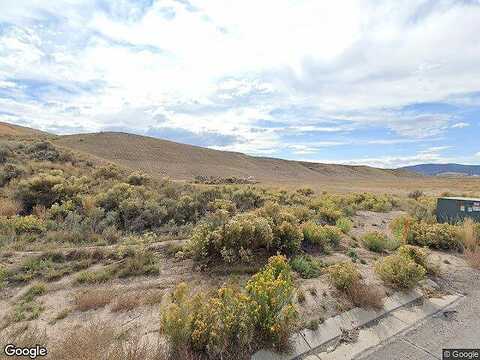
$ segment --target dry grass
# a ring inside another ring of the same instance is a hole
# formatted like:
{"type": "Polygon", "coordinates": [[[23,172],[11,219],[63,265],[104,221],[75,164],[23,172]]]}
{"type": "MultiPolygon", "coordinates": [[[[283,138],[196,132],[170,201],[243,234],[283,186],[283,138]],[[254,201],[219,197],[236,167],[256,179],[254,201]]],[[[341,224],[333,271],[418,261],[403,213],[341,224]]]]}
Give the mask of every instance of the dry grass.
{"type": "Polygon", "coordinates": [[[61,360],[79,359],[84,360],[96,360],[100,358],[106,360],[161,360],[169,358],[165,349],[159,341],[155,344],[151,344],[137,335],[128,336],[126,333],[119,333],[111,324],[100,322],[93,322],[85,326],[73,330],[65,336],[63,340],[58,343],[51,353],[51,358],[61,360]]]}
{"type": "Polygon", "coordinates": [[[20,212],[22,208],[20,203],[16,201],[9,199],[2,199],[0,202],[0,216],[7,216],[7,217],[16,215],[20,212]]]}
{"type": "Polygon", "coordinates": [[[474,268],[480,269],[480,239],[477,228],[477,225],[472,219],[468,218],[463,223],[461,231],[461,235],[465,252],[465,257],[468,263],[474,268]]]}
{"type": "Polygon", "coordinates": [[[153,306],[161,303],[164,295],[164,291],[160,290],[148,290],[144,295],[143,300],[143,304],[153,306]]]}
{"type": "Polygon", "coordinates": [[[356,281],[345,293],[355,306],[366,308],[370,308],[379,309],[383,307],[383,298],[385,295],[384,291],[378,286],[365,284],[364,282],[360,281],[356,281]]]}
{"type": "Polygon", "coordinates": [[[117,297],[115,302],[112,304],[111,309],[112,312],[121,312],[130,311],[138,307],[142,304],[139,294],[135,293],[131,293],[129,294],[125,294],[117,297]]]}
{"type": "Polygon", "coordinates": [[[473,268],[480,269],[480,249],[475,250],[477,251],[473,251],[467,250],[465,252],[465,257],[467,261],[473,268]]]}
{"type": "Polygon", "coordinates": [[[5,330],[0,331],[0,359],[11,359],[11,357],[5,356],[3,351],[4,347],[8,344],[14,344],[19,347],[25,346],[31,346],[35,344],[42,346],[48,345],[47,338],[45,330],[41,330],[35,327],[29,328],[28,325],[23,325],[20,327],[12,328],[5,330]]]}
{"type": "Polygon", "coordinates": [[[113,295],[112,291],[106,290],[88,290],[81,292],[77,293],[74,298],[74,302],[77,310],[84,312],[85,311],[98,309],[104,307],[110,303],[113,295]]]}

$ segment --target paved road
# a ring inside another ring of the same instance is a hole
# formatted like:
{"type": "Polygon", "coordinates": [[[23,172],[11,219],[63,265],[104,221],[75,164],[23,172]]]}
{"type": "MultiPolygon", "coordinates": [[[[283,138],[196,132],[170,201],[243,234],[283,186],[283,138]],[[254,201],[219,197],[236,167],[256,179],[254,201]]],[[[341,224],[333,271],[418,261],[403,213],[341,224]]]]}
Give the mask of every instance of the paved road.
{"type": "Polygon", "coordinates": [[[359,359],[370,360],[428,360],[441,359],[442,348],[480,348],[480,271],[464,268],[446,277],[442,282],[445,287],[466,295],[467,296],[453,308],[458,311],[447,316],[440,314],[426,320],[414,329],[403,335],[394,338],[389,342],[368,353],[368,355],[362,354],[359,359]]]}

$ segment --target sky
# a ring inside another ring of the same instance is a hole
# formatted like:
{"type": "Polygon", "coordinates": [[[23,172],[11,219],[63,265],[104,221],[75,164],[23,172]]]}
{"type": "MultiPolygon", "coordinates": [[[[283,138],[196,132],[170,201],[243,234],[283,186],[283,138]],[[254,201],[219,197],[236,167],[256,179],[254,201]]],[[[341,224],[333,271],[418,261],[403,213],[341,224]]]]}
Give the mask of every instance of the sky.
{"type": "Polygon", "coordinates": [[[456,162],[470,164],[480,164],[480,0],[173,0],[0,0],[0,120],[60,134],[106,131],[120,131],[150,136],[222,150],[237,151],[253,155],[331,163],[362,164],[390,168],[422,163],[456,162]]]}

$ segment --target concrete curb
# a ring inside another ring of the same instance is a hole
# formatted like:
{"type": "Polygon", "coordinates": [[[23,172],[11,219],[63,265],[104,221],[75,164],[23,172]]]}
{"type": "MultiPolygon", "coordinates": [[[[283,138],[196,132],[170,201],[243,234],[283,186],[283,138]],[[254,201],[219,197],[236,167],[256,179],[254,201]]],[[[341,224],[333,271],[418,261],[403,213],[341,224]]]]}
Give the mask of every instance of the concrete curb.
{"type": "Polygon", "coordinates": [[[411,307],[400,308],[390,313],[389,315],[378,320],[374,326],[361,328],[358,334],[358,338],[356,342],[348,344],[343,344],[332,351],[328,352],[323,352],[316,355],[313,350],[310,355],[301,358],[305,360],[335,360],[345,360],[361,358],[368,355],[370,351],[378,346],[387,342],[395,336],[407,332],[418,325],[422,321],[453,305],[465,296],[456,295],[448,295],[441,298],[437,298],[425,299],[423,303],[417,306],[411,307]]]}
{"type": "MultiPolygon", "coordinates": [[[[417,300],[423,298],[423,294],[417,289],[405,293],[403,292],[396,293],[385,299],[383,309],[379,310],[368,310],[360,308],[355,308],[324,321],[316,331],[307,330],[303,330],[297,333],[292,336],[292,351],[287,354],[282,354],[276,353],[266,350],[260,350],[252,356],[251,360],[288,360],[297,359],[306,354],[311,352],[317,348],[340,337],[342,330],[352,330],[369,324],[380,319],[384,319],[390,314],[394,312],[396,313],[395,319],[388,320],[396,324],[386,324],[385,329],[380,336],[383,338],[387,335],[394,336],[390,333],[395,329],[402,327],[409,326],[427,316],[425,313],[433,311],[439,311],[439,305],[444,307],[458,300],[459,295],[449,295],[439,299],[428,299],[423,303],[428,303],[429,307],[416,314],[409,312],[397,313],[399,310],[417,300]],[[445,297],[449,304],[443,305],[445,297]]],[[[374,344],[368,347],[375,346],[379,341],[374,341],[374,344]]]]}

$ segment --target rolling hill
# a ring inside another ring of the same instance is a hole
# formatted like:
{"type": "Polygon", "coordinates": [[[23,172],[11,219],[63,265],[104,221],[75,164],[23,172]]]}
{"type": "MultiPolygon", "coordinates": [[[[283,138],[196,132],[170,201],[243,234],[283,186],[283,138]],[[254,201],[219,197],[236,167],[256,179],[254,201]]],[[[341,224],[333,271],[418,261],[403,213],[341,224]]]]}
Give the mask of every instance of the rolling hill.
{"type": "Polygon", "coordinates": [[[64,146],[94,155],[130,168],[138,169],[151,174],[171,177],[177,179],[189,180],[198,175],[225,177],[247,177],[251,176],[260,181],[284,181],[293,180],[310,182],[321,179],[338,177],[355,179],[368,178],[393,178],[412,175],[403,171],[378,169],[365,166],[352,166],[329,164],[311,163],[270,158],[249,156],[241,153],[215,150],[148,137],[130,134],[113,132],[98,133],[62,136],[55,141],[64,146]]]}
{"type": "Polygon", "coordinates": [[[451,163],[447,164],[421,164],[412,166],[402,167],[401,169],[408,171],[414,172],[420,174],[430,176],[480,176],[480,165],[466,165],[451,163]]]}
{"type": "MultiPolygon", "coordinates": [[[[433,176],[424,176],[406,169],[380,169],[367,166],[355,166],[294,161],[272,158],[251,156],[235,152],[221,151],[143,136],[116,132],[107,132],[59,136],[28,128],[0,122],[0,138],[9,137],[46,138],[58,145],[82,154],[96,163],[111,162],[135,170],[143,171],[155,177],[168,177],[172,179],[191,181],[197,176],[230,177],[246,178],[251,177],[263,184],[270,186],[279,186],[287,188],[310,187],[316,191],[350,192],[354,191],[387,192],[404,193],[419,189],[434,193],[459,190],[459,179],[433,176]]],[[[465,192],[478,190],[480,179],[475,177],[464,177],[460,186],[465,192]]]]}

